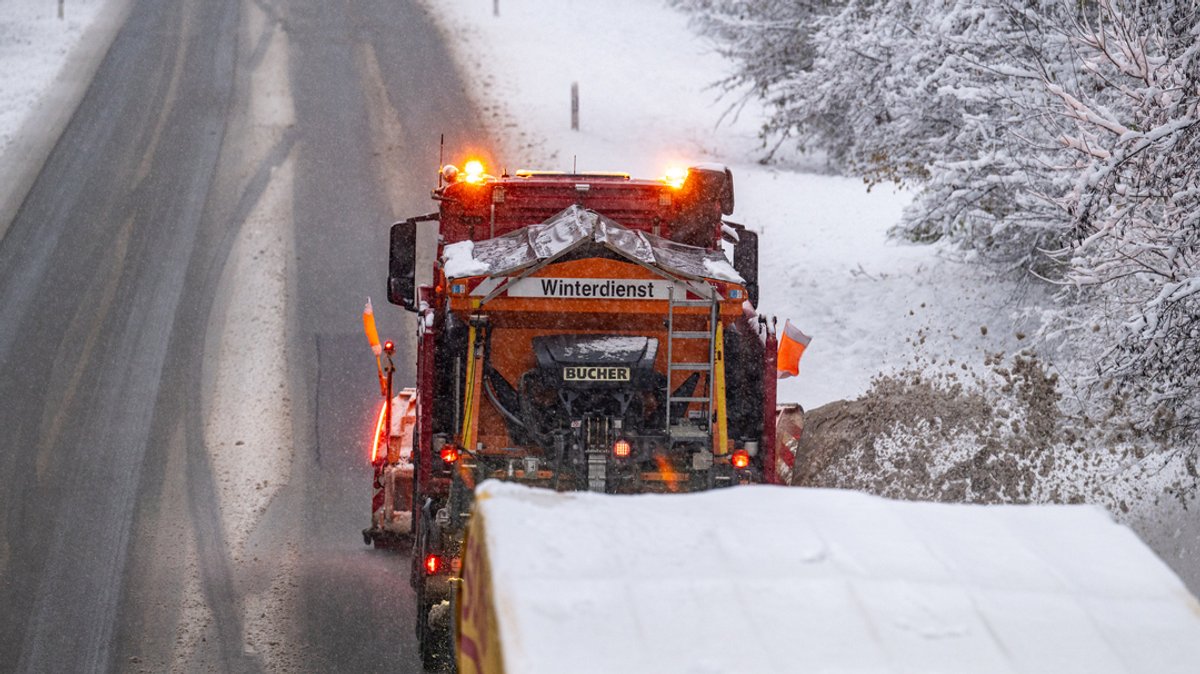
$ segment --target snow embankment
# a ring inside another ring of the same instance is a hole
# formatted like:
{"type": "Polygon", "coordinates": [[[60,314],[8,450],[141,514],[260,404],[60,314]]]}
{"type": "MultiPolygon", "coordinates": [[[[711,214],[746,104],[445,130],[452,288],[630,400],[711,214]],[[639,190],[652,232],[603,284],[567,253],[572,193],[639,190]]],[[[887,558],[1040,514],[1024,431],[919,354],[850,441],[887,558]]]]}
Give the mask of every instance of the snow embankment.
{"type": "Polygon", "coordinates": [[[500,4],[500,16],[493,16],[491,3],[426,3],[449,37],[483,115],[504,148],[495,163],[510,168],[622,170],[643,178],[663,175],[667,167],[719,162],[733,168],[737,197],[733,219],[761,233],[761,311],[795,323],[813,337],[796,378],[780,382],[780,400],[800,402],[807,408],[863,394],[876,374],[906,365],[915,343],[950,360],[981,363],[986,352],[1015,350],[1023,327],[1012,302],[1014,287],[948,257],[937,247],[899,244],[886,238],[910,197],[886,185],[870,191],[858,180],[804,171],[822,168],[814,158],[768,167],[758,162],[765,153],[757,134],[764,110],[756,99],[722,99],[712,84],[729,73],[730,64],[689,28],[686,15],[663,4],[638,1],[531,0],[500,4]],[[580,130],[570,129],[570,93],[572,82],[580,87],[580,130]]]}
{"type": "Polygon", "coordinates": [[[6,151],[40,99],[58,79],[71,51],[103,8],[109,4],[108,0],[75,0],[64,4],[64,18],[57,18],[57,4],[51,0],[6,0],[0,20],[0,62],[5,65],[0,70],[0,156],[6,151]]]}
{"type": "Polygon", "coordinates": [[[74,0],[58,3],[51,0],[5,0],[0,7],[0,154],[0,239],[4,235],[11,220],[46,158],[81,99],[112,39],[125,17],[130,0],[74,0]]]}
{"type": "Polygon", "coordinates": [[[608,496],[584,493],[562,494],[491,481],[479,486],[474,533],[482,531],[489,576],[480,580],[466,561],[464,595],[480,597],[478,582],[488,587],[506,672],[793,672],[806,671],[1101,674],[1136,671],[1163,674],[1192,672],[1200,658],[1200,605],[1179,580],[1133,533],[1091,506],[974,506],[892,501],[850,491],[746,487],[688,495],[608,496]]]}

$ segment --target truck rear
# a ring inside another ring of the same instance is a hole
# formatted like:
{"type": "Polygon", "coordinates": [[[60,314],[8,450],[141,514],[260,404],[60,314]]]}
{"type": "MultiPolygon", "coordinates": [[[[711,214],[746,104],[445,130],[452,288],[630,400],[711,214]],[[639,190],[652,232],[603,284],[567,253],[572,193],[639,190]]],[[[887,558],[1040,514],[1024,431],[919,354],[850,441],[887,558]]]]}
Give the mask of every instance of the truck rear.
{"type": "Polygon", "coordinates": [[[393,461],[397,451],[376,451],[376,494],[372,524],[363,537],[376,544],[391,543],[411,525],[414,548],[412,577],[418,598],[417,630],[427,664],[448,650],[449,602],[462,557],[462,542],[476,484],[492,477],[560,491],[580,490],[606,493],[691,492],[739,484],[780,482],[781,463],[775,443],[775,332],[754,310],[758,292],[756,234],[723,218],[733,211],[733,174],[723,166],[700,165],[658,180],[635,180],[624,174],[569,174],[524,171],[490,177],[476,161],[463,168],[442,167],[437,212],[398,223],[391,230],[388,300],[418,314],[416,387],[391,403],[412,410],[411,423],[388,422],[384,444],[411,447],[411,468],[393,461]],[[438,225],[432,283],[417,285],[418,230],[426,221],[438,225]]]}

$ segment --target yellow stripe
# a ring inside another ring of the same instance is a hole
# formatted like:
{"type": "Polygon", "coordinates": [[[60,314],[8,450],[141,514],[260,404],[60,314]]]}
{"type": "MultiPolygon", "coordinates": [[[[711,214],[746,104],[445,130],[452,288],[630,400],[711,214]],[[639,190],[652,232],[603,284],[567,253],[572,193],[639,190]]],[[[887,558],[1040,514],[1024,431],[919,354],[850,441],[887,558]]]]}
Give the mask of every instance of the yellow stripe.
{"type": "Polygon", "coordinates": [[[728,452],[726,394],[725,368],[724,367],[723,324],[718,323],[716,333],[714,369],[714,392],[717,416],[716,436],[714,440],[714,455],[723,456],[728,452]]]}
{"type": "Polygon", "coordinates": [[[475,403],[474,398],[475,356],[474,358],[476,335],[476,329],[475,325],[470,325],[469,330],[467,350],[467,368],[464,392],[463,417],[460,441],[466,449],[475,449],[468,445],[471,438],[475,403]]]}

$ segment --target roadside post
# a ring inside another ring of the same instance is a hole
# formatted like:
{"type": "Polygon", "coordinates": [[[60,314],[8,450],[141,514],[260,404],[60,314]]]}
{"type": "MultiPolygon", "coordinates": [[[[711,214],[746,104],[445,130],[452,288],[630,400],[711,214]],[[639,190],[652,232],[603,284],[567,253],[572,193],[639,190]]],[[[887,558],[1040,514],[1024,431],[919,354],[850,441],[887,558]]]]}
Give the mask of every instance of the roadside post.
{"type": "Polygon", "coordinates": [[[571,86],[571,130],[579,130],[579,89],[578,82],[573,82],[571,86]]]}

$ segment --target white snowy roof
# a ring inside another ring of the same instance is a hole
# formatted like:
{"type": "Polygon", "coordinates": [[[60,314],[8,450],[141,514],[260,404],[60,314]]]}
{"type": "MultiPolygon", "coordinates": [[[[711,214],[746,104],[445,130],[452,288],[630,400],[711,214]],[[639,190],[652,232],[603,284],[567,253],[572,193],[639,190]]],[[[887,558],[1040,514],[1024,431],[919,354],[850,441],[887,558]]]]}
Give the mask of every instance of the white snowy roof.
{"type": "Polygon", "coordinates": [[[481,484],[475,512],[482,517],[506,671],[527,673],[594,672],[650,673],[823,672],[946,674],[1001,673],[1194,673],[1200,665],[1200,605],[1170,570],[1130,530],[1113,522],[1105,512],[1089,506],[975,506],[890,501],[854,492],[776,487],[745,487],[688,495],[608,496],[584,493],[561,494],[492,481],[481,484]]]}
{"type": "Polygon", "coordinates": [[[542,223],[531,225],[501,236],[481,241],[465,241],[447,245],[443,250],[443,268],[447,278],[454,279],[484,275],[497,276],[510,274],[552,257],[589,240],[636,261],[653,266],[680,277],[695,279],[708,278],[739,283],[744,282],[721,251],[712,251],[675,242],[643,232],[627,228],[604,216],[573,204],[542,223]]]}

